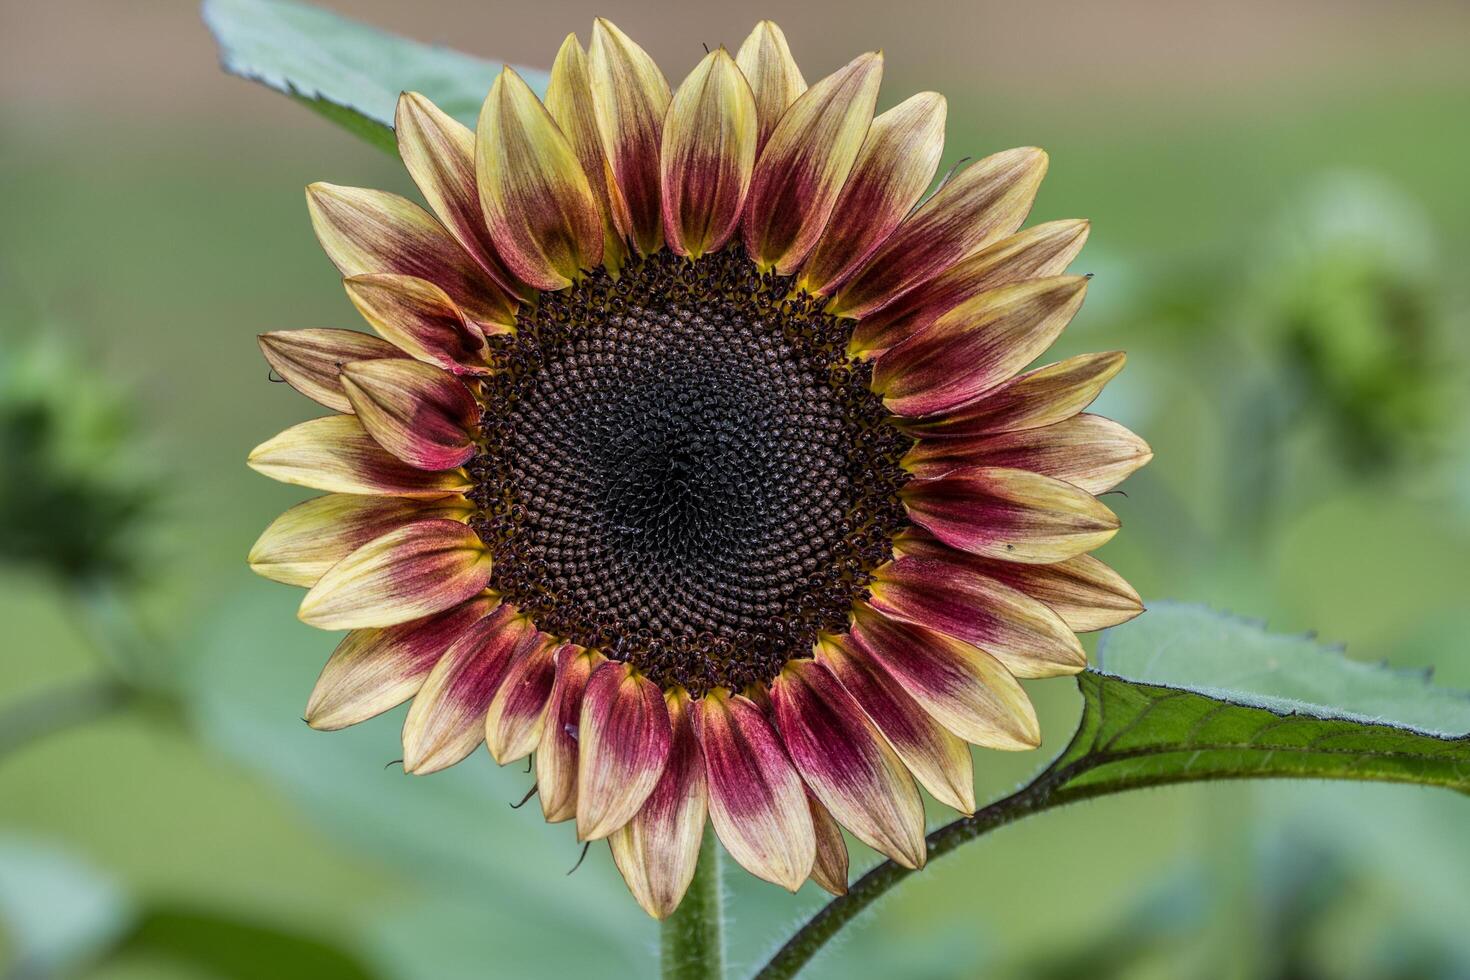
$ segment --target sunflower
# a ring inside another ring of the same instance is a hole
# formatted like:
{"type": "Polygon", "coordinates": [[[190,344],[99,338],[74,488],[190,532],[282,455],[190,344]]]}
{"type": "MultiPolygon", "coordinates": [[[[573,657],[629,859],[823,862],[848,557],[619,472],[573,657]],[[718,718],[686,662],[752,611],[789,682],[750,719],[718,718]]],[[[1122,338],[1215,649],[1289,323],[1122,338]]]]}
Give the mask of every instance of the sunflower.
{"type": "Polygon", "coordinates": [[[338,730],[412,699],[403,733],[403,768],[422,775],[458,763],[484,742],[499,765],[534,755],[537,794],[547,821],[574,820],[581,841],[604,839],[634,896],[651,915],[668,916],[693,878],[707,819],[732,858],[755,875],[795,891],[808,877],[834,893],[846,889],[847,855],[840,827],[908,868],[925,862],[923,787],[944,805],[975,811],[970,744],[1011,751],[1039,745],[1038,720],[1018,680],[1079,672],[1086,658],[1075,633],[1122,622],[1142,610],[1136,592],[1088,552],[1112,538],[1120,522],[1097,498],[1150,458],[1148,446],[1118,424],[1082,411],[1123,364],[1122,353],[1083,355],[1021,373],[1051,344],[1082,303],[1088,280],[1062,274],[1087,237],[1086,221],[1056,221],[1019,231],[1048,163],[1034,147],[1001,152],[953,172],[927,197],[941,158],[946,101],[924,92],[874,116],[883,56],[868,52],[808,88],[777,26],[761,22],[736,53],[711,51],[673,92],[650,57],[610,22],[597,20],[586,52],[573,34],[559,50],[543,100],[509,67],[494,81],[473,132],[414,92],[401,96],[394,126],[402,159],[429,208],[383,192],[315,183],[306,192],[314,229],[373,334],[317,328],[262,335],[264,357],[289,385],[336,413],[296,425],[253,450],[249,465],[275,479],[324,491],[271,523],[249,556],[260,575],[307,588],[300,619],[345,634],[309,698],[309,724],[338,730]]]}

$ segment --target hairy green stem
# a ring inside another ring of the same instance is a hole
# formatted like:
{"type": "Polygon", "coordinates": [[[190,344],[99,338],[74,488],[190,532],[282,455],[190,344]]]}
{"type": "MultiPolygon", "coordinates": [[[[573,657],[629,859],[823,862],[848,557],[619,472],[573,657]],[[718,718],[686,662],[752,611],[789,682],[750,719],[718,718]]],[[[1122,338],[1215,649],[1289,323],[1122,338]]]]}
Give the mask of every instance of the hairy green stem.
{"type": "Polygon", "coordinates": [[[663,980],[721,980],[723,972],[722,900],[718,852],[714,842],[714,834],[706,828],[694,877],[679,907],[661,925],[661,960],[663,980]]]}
{"type": "MultiPolygon", "coordinates": [[[[913,872],[889,860],[873,868],[852,885],[846,894],[828,903],[800,928],[756,975],[756,980],[782,980],[795,976],[836,933],[895,885],[913,872]]],[[[931,861],[988,832],[1024,817],[1070,800],[1057,798],[1052,791],[1064,781],[1063,769],[1051,771],[1021,790],[978,811],[974,815],[951,822],[927,835],[928,854],[931,861]]]]}

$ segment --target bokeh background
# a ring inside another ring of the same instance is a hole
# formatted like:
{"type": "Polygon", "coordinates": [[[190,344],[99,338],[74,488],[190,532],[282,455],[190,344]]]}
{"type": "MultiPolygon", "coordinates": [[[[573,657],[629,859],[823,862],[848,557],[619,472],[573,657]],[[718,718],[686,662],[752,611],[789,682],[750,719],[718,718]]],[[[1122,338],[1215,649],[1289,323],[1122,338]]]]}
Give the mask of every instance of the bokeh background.
{"type": "MultiPolygon", "coordinates": [[[[0,868],[0,976],[113,978],[635,976],[650,971],[657,933],[625,894],[602,847],[569,877],[579,851],[570,828],[512,808],[531,780],[478,754],[449,772],[416,781],[391,770],[401,711],[336,736],[309,732],[298,716],[333,640],[294,621],[292,590],[250,576],[243,557],[259,530],[302,494],[247,471],[247,449],[314,409],[268,376],[253,339],[263,329],[355,325],[351,309],[311,235],[300,189],[316,178],[412,192],[396,162],[280,96],[219,73],[213,44],[191,2],[5,2],[0,14],[0,868]]],[[[1346,645],[1350,656],[1436,671],[1437,683],[1470,689],[1470,448],[1465,427],[1470,245],[1470,8],[1462,2],[996,3],[697,4],[632,0],[512,2],[331,0],[339,12],[486,57],[546,66],[563,36],[606,14],[645,44],[675,81],[714,43],[736,47],[758,16],[779,19],[810,80],[874,46],[887,51],[883,106],[930,87],[950,97],[948,161],[1025,143],[1046,146],[1053,162],[1032,219],[1090,216],[1095,231],[1076,268],[1096,274],[1087,304],[1054,353],[1126,347],[1130,365],[1097,407],[1149,438],[1158,456],[1111,501],[1127,527],[1103,555],[1150,599],[1193,599],[1346,645]]],[[[967,847],[908,881],[813,967],[812,976],[1470,978],[1470,801],[1441,791],[1366,786],[1233,784],[1151,791],[1051,813],[967,847]]],[[[810,887],[795,897],[731,874],[730,960],[751,968],[823,897],[810,887]]],[[[1032,683],[1048,743],[1038,754],[977,757],[983,795],[1001,796],[1062,746],[1079,709],[1071,683],[1032,683]]]]}

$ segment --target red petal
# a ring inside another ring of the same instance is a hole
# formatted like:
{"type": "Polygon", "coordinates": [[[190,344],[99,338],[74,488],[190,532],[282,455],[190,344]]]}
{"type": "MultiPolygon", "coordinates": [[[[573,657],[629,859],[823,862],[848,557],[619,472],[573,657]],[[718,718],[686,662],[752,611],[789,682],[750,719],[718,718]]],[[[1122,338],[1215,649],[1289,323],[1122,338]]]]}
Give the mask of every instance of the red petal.
{"type": "Polygon", "coordinates": [[[577,827],[579,840],[600,840],[627,823],[640,808],[658,783],[669,755],[672,735],[667,708],[658,687],[628,664],[611,662],[602,665],[589,679],[583,700],[579,728],[577,807],[577,827]]]}
{"type": "Polygon", "coordinates": [[[348,362],[369,359],[404,357],[403,352],[385,340],[355,331],[332,329],[303,329],[262,333],[257,341],[267,362],[291,387],[322,405],[339,412],[351,413],[352,409],[338,378],[339,369],[348,362]]]}
{"type": "Polygon", "coordinates": [[[492,756],[498,764],[504,765],[527,756],[535,749],[541,738],[543,722],[556,674],[553,641],[542,635],[535,644],[524,649],[509,666],[501,685],[490,705],[485,719],[485,739],[492,756]]]}
{"type": "Polygon", "coordinates": [[[576,813],[578,730],[584,693],[590,674],[605,660],[600,653],[566,643],[556,654],[557,672],[535,758],[538,794],[545,818],[549,823],[571,819],[576,813]]]}
{"type": "Polygon", "coordinates": [[[404,770],[410,773],[424,775],[451,766],[471,754],[484,738],[484,716],[514,657],[538,638],[534,627],[513,606],[501,605],[489,616],[472,625],[442,657],[415,698],[403,728],[404,770]]]}
{"type": "Polygon", "coordinates": [[[805,789],[781,742],[761,711],[749,699],[715,690],[696,703],[695,722],[705,762],[710,798],[710,815],[718,835],[732,857],[754,875],[796,892],[811,873],[816,855],[816,841],[805,789]]]}
{"type": "Polygon", "coordinates": [[[450,470],[468,461],[475,454],[480,407],[464,385],[442,369],[413,360],[378,360],[349,363],[342,371],[343,385],[364,428],[387,450],[411,465],[424,470],[450,470]]]}
{"type": "Polygon", "coordinates": [[[791,661],[771,685],[776,721],[785,745],[808,787],[844,826],[860,839],[907,868],[922,867],[925,857],[924,808],[910,773],[860,707],[825,667],[812,660],[791,661]]]}

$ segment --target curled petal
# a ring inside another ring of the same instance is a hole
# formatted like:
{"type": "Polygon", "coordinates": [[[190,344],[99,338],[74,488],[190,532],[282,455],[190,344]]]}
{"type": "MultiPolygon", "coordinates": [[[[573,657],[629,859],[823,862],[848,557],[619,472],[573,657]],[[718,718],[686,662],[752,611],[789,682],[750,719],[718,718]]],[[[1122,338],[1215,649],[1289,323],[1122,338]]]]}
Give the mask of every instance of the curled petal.
{"type": "Polygon", "coordinates": [[[402,357],[404,353],[387,341],[355,331],[332,329],[302,329],[263,333],[257,339],[266,361],[291,387],[322,405],[339,412],[351,413],[352,409],[337,376],[342,365],[357,360],[402,357]]]}
{"type": "Polygon", "coordinates": [[[538,794],[545,818],[549,823],[570,820],[576,814],[578,737],[583,696],[590,674],[606,660],[600,653],[566,643],[556,653],[557,672],[535,758],[538,794]]]}
{"type": "Polygon", "coordinates": [[[466,630],[493,611],[499,600],[486,593],[439,614],[390,627],[350,631],[328,660],[310,696],[304,718],[311,727],[320,730],[336,730],[353,725],[391,709],[417,693],[435,664],[466,630]]]}
{"type": "Polygon", "coordinates": [[[603,263],[610,268],[619,268],[625,251],[623,238],[614,216],[608,164],[604,155],[586,55],[575,34],[568,34],[552,66],[544,103],[580,161],[599,209],[604,231],[603,263]]]}
{"type": "Polygon", "coordinates": [[[580,161],[555,122],[522,78],[507,66],[497,78],[480,112],[476,144],[476,167],[481,205],[489,228],[507,265],[521,280],[540,290],[560,290],[586,269],[596,267],[602,260],[602,221],[596,202],[580,161]]]}
{"type": "Polygon", "coordinates": [[[929,282],[972,253],[1018,228],[1029,211],[1047,167],[1047,154],[1033,146],[996,153],[962,170],[905,220],[837,294],[826,310],[832,314],[862,319],[901,296],[929,282]]]}
{"type": "Polygon", "coordinates": [[[920,440],[902,461],[906,469],[920,477],[937,476],[960,467],[982,465],[1029,470],[1067,482],[1096,495],[1115,487],[1153,457],[1148,444],[1125,427],[1101,416],[1082,414],[1049,426],[963,439],[920,440]]]}
{"type": "Polygon", "coordinates": [[[313,227],[324,250],[344,277],[373,273],[395,273],[425,279],[442,288],[472,319],[485,324],[514,324],[516,304],[457,243],[434,218],[417,205],[395,194],[316,182],[307,188],[307,199],[313,227]]]}
{"type": "Polygon", "coordinates": [[[953,562],[963,562],[966,567],[1018,590],[1046,604],[1074,631],[1083,632],[1107,628],[1127,621],[1143,611],[1144,607],[1137,593],[1116,571],[1091,555],[1081,555],[1053,564],[1024,564],[962,554],[920,532],[909,532],[899,537],[894,545],[901,555],[932,558],[937,556],[953,562]]]}
{"type": "Polygon", "coordinates": [[[1122,351],[1080,355],[1027,372],[976,399],[950,411],[922,419],[903,419],[897,424],[911,435],[928,439],[962,438],[1048,426],[1076,415],[1094,400],[1108,381],[1120,371],[1127,359],[1122,351]]]}
{"type": "Polygon", "coordinates": [[[470,626],[436,664],[414,700],[403,727],[404,771],[417,775],[424,775],[452,766],[472,753],[484,738],[484,716],[514,657],[539,639],[531,623],[512,606],[502,604],[489,615],[470,626]]]}
{"type": "Polygon", "coordinates": [[[853,332],[850,347],[852,353],[882,352],[919,332],[948,310],[979,294],[1013,282],[1062,274],[1086,241],[1090,227],[1088,221],[1072,219],[1044,223],[1009,236],[958,262],[922,289],[913,290],[863,318],[853,332]]]}
{"type": "Polygon", "coordinates": [[[679,905],[695,873],[707,815],[707,794],[703,761],[692,724],[690,698],[678,688],[665,696],[672,734],[668,759],[657,785],[637,814],[608,838],[613,858],[635,899],[652,917],[664,919],[679,905]]]}
{"type": "Polygon", "coordinates": [[[603,148],[616,189],[615,208],[623,232],[643,255],[653,254],[663,243],[659,160],[663,125],[671,100],[669,85],[651,57],[611,22],[599,17],[594,23],[589,52],[589,77],[603,148]]]}
{"type": "Polygon", "coordinates": [[[734,859],[754,875],[795,892],[812,872],[816,854],[815,833],[804,787],[779,738],[759,708],[747,698],[715,690],[696,703],[695,720],[706,769],[711,820],[725,848],[734,859]]]}
{"type": "Polygon", "coordinates": [[[816,244],[852,168],[871,123],[882,71],[882,54],[868,52],[816,84],[793,103],[777,124],[756,164],[748,196],[743,229],[747,254],[764,270],[774,267],[783,276],[797,269],[816,244]]]}
{"type": "MultiPolygon", "coordinates": [[[[420,361],[435,365],[456,374],[486,374],[489,370],[485,330],[464,315],[445,292],[426,280],[394,274],[370,274],[346,278],[344,283],[348,296],[373,329],[402,351],[420,361]]],[[[510,327],[491,327],[492,334],[506,332],[510,327]]],[[[351,360],[370,360],[369,355],[351,360]]]]}
{"type": "Polygon", "coordinates": [[[767,20],[758,23],[736,53],[736,61],[752,90],[757,108],[758,126],[757,151],[765,146],[777,124],[790,105],[806,91],[807,86],[797,63],[792,55],[783,32],[775,23],[767,20]]]}
{"type": "Polygon", "coordinates": [[[489,582],[492,558],[476,532],[457,520],[429,519],[406,525],[366,543],[328,570],[304,597],[298,613],[300,620],[321,629],[348,629],[389,626],[430,615],[457,604],[480,592],[489,582]]]}
{"type": "Polygon", "coordinates": [[[946,100],[936,93],[924,92],[875,117],[818,244],[801,269],[798,283],[809,292],[827,295],[854,273],[896,228],[921,197],[934,176],[943,150],[946,100]]]}
{"type": "Polygon", "coordinates": [[[1040,745],[1040,730],[1033,706],[1018,682],[999,661],[974,646],[916,625],[889,618],[860,602],[854,608],[854,620],[850,635],[857,651],[867,656],[944,726],[970,743],[1003,750],[1026,750],[1040,745]]]}
{"type": "Polygon", "coordinates": [[[1056,613],[1041,602],[975,569],[963,554],[945,548],[945,553],[901,557],[877,570],[869,601],[873,608],[892,617],[913,622],[981,647],[999,660],[1016,677],[1043,677],[1076,673],[1086,666],[1086,655],[1074,633],[1056,613]]]}
{"type": "Polygon", "coordinates": [[[601,665],[588,681],[582,704],[578,737],[577,816],[578,838],[585,841],[604,838],[628,822],[644,803],[660,779],[671,749],[671,725],[668,710],[658,687],[628,664],[612,662],[601,665]]]}
{"type": "Polygon", "coordinates": [[[466,521],[475,508],[459,494],[432,500],[341,494],[328,494],[296,505],[279,516],[258,538],[247,557],[252,570],[264,577],[284,584],[311,587],[326,571],[357,548],[399,526],[423,519],[438,518],[466,521]]]}
{"type": "Polygon", "coordinates": [[[976,807],[972,760],[969,747],[963,740],[943,726],[868,656],[852,649],[850,640],[844,636],[825,636],[817,646],[817,658],[844,686],[882,733],[914,776],[937,800],[965,813],[973,813],[976,807]]]}
{"type": "Polygon", "coordinates": [[[431,100],[416,92],[405,92],[400,95],[395,114],[395,132],[401,159],[432,210],[461,246],[511,299],[527,289],[504,264],[485,221],[479,197],[475,169],[475,133],[438,108],[431,100]]]}
{"type": "Polygon", "coordinates": [[[679,254],[694,257],[723,248],[736,230],[754,165],[757,133],[756,108],[749,86],[727,51],[720,47],[705,57],[683,82],[673,98],[663,132],[661,158],[662,211],[665,236],[671,249],[679,254]]]}
{"type": "Polygon", "coordinates": [[[813,823],[816,845],[816,855],[810,879],[832,895],[841,896],[847,893],[849,856],[840,826],[822,804],[808,792],[807,796],[813,823]]]}
{"type": "Polygon", "coordinates": [[[490,705],[485,720],[485,740],[491,754],[498,764],[504,765],[525,757],[535,749],[541,738],[542,727],[555,678],[555,646],[550,639],[543,636],[518,654],[509,666],[500,687],[490,705]]]}
{"type": "Polygon", "coordinates": [[[1048,348],[1079,309],[1085,296],[1087,281],[1084,277],[1056,277],[1011,284],[973,298],[941,316],[932,326],[879,356],[874,367],[872,384],[895,414],[912,417],[950,410],[1005,382],[1048,348]]]}
{"type": "Polygon", "coordinates": [[[364,428],[382,446],[404,462],[423,470],[449,470],[466,463],[476,452],[474,438],[480,415],[479,405],[463,384],[438,367],[413,360],[387,359],[349,363],[342,371],[342,383],[364,428]]]}
{"type": "Polygon", "coordinates": [[[356,417],[338,414],[298,424],[254,448],[247,459],[248,466],[277,481],[331,492],[428,498],[440,497],[470,489],[473,484],[462,471],[431,472],[412,467],[388,453],[370,436],[356,417]]]}
{"type": "Polygon", "coordinates": [[[1116,533],[1120,525],[1116,515],[1092,495],[1068,483],[1028,471],[989,467],[971,467],[954,470],[938,478],[913,480],[900,492],[911,519],[947,544],[962,551],[1007,561],[1044,564],[1065,560],[1100,547],[1116,533]]]}
{"type": "Polygon", "coordinates": [[[923,804],[910,773],[858,704],[826,668],[813,660],[791,661],[771,685],[775,719],[784,744],[808,788],[838,820],[858,838],[907,868],[922,867],[926,856],[923,804]]]}

